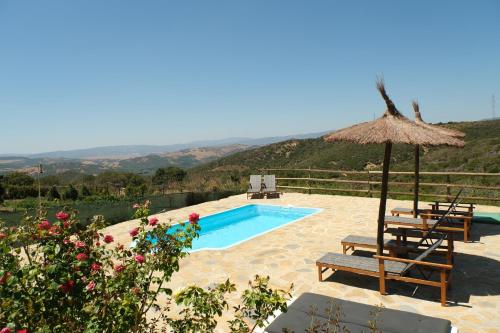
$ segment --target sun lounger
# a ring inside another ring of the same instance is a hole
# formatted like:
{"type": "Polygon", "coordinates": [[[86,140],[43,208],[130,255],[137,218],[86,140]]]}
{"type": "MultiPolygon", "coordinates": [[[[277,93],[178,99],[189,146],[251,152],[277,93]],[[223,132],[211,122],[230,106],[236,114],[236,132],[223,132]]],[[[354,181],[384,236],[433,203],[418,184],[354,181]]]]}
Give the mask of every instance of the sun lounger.
{"type": "MultiPolygon", "coordinates": [[[[384,249],[389,252],[389,256],[394,257],[401,255],[411,253],[422,253],[430,246],[427,244],[421,244],[417,241],[402,241],[400,236],[398,239],[384,239],[384,249]]],[[[341,244],[343,248],[343,253],[346,254],[350,250],[354,251],[357,249],[363,249],[376,250],[377,246],[377,241],[376,237],[362,236],[350,235],[342,239],[341,244]]],[[[453,252],[454,250],[453,239],[446,238],[447,242],[447,245],[441,245],[437,248],[442,251],[435,250],[435,253],[445,256],[448,264],[453,264],[453,252]]],[[[420,233],[419,238],[426,236],[424,234],[420,233]]]]}
{"type": "Polygon", "coordinates": [[[276,196],[279,197],[280,193],[281,192],[277,191],[276,184],[276,180],[275,175],[264,175],[264,178],[262,192],[268,197],[276,196]]]}
{"type": "Polygon", "coordinates": [[[360,256],[334,253],[328,253],[316,261],[318,272],[319,282],[323,281],[322,274],[328,269],[352,272],[358,274],[371,276],[379,278],[379,286],[381,294],[386,294],[386,280],[395,280],[437,287],[441,288],[441,305],[445,307],[447,290],[450,281],[452,265],[423,261],[428,257],[442,244],[445,237],[441,238],[414,259],[407,259],[384,256],[364,257],[360,256]],[[440,274],[440,281],[430,280],[430,275],[424,274],[423,270],[438,271],[440,274]],[[412,268],[416,268],[416,271],[420,273],[422,277],[410,277],[409,274],[412,268]]]}
{"type": "Polygon", "coordinates": [[[249,186],[247,192],[247,199],[261,194],[262,184],[262,179],[261,175],[251,175],[250,177],[249,186]]]}
{"type": "Polygon", "coordinates": [[[375,323],[377,333],[418,333],[422,332],[445,333],[452,333],[457,332],[449,320],[427,316],[411,312],[389,309],[330,297],[312,293],[304,293],[297,298],[288,308],[286,313],[280,314],[264,331],[270,333],[283,333],[285,329],[291,332],[306,332],[315,323],[321,327],[326,326],[334,320],[337,311],[339,315],[338,322],[338,328],[354,333],[374,331],[370,325],[375,323]]]}
{"type": "MultiPolygon", "coordinates": [[[[438,220],[437,220],[440,216],[436,214],[423,214],[421,218],[416,218],[396,216],[386,216],[384,222],[386,229],[389,225],[414,229],[428,230],[434,226],[438,220]]],[[[471,230],[472,217],[468,216],[463,216],[447,215],[446,219],[439,224],[435,229],[442,232],[458,232],[463,233],[464,241],[466,244],[469,240],[470,228],[471,230]]]]}

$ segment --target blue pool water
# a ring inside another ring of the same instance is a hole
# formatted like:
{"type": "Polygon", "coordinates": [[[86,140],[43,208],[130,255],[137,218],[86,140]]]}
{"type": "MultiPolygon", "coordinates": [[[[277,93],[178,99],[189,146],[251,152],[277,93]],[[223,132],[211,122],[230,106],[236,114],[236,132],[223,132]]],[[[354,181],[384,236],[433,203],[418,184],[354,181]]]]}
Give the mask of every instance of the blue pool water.
{"type": "MultiPolygon", "coordinates": [[[[301,208],[286,206],[277,206],[269,205],[252,204],[199,218],[199,224],[201,228],[199,237],[193,241],[193,246],[190,252],[206,249],[224,249],[265,233],[318,212],[321,209],[313,208],[301,208]]],[[[175,231],[180,225],[171,227],[171,232],[175,231]]]]}

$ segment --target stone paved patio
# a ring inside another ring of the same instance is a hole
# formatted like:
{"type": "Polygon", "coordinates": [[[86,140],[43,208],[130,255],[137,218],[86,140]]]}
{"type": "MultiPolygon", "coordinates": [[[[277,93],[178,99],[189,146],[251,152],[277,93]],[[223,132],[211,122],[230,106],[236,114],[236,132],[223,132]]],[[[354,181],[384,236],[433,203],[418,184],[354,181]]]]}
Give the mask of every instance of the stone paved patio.
{"type": "MultiPolygon", "coordinates": [[[[247,200],[245,195],[234,196],[224,199],[184,208],[157,215],[161,222],[166,222],[171,218],[175,221],[185,220],[190,212],[197,212],[202,216],[250,203],[260,203],[322,208],[320,213],[222,251],[204,251],[193,253],[181,263],[181,272],[176,274],[172,286],[174,290],[190,284],[206,286],[213,282],[222,282],[229,277],[237,286],[239,291],[244,290],[255,274],[269,275],[274,286],[284,288],[293,282],[295,286],[293,296],[309,291],[369,304],[382,304],[388,308],[406,310],[448,319],[463,332],[500,332],[500,225],[474,224],[472,232],[473,243],[456,242],[456,261],[452,278],[453,287],[449,293],[450,307],[441,307],[439,301],[439,289],[421,286],[412,297],[415,286],[392,281],[388,282],[389,295],[381,296],[378,292],[378,279],[340,272],[329,277],[323,282],[318,282],[315,260],[327,251],[342,252],[340,240],[350,234],[375,235],[379,199],[326,195],[311,195],[285,192],[281,199],[257,200],[247,200]]],[[[127,244],[131,241],[128,232],[138,221],[128,221],[108,228],[117,241],[127,244]]],[[[388,200],[387,207],[412,207],[411,201],[388,200]]],[[[500,212],[500,207],[478,205],[477,212],[500,212]]]]}

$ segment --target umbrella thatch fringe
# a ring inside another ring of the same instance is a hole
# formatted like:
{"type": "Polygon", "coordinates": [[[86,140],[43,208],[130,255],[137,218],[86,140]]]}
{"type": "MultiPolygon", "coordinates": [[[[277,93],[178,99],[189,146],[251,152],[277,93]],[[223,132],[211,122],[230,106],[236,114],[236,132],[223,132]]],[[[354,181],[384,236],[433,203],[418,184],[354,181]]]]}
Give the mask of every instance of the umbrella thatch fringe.
{"type": "Polygon", "coordinates": [[[464,143],[463,141],[448,135],[443,135],[443,133],[411,121],[400,113],[386,92],[385,85],[382,79],[378,79],[376,84],[379,91],[387,105],[387,110],[382,117],[372,121],[359,124],[340,130],[325,136],[325,140],[330,141],[346,141],[361,144],[399,143],[428,146],[443,145],[463,147],[464,143]]]}
{"type": "Polygon", "coordinates": [[[435,130],[445,135],[448,135],[457,138],[461,138],[465,137],[465,133],[455,130],[450,129],[435,125],[432,125],[425,122],[422,118],[420,110],[418,101],[414,100],[413,99],[412,104],[415,115],[415,122],[420,125],[427,128],[435,130]]]}
{"type": "Polygon", "coordinates": [[[376,86],[383,98],[386,103],[387,107],[387,112],[395,116],[397,115],[401,115],[401,114],[397,109],[395,105],[388,95],[385,89],[385,84],[383,78],[379,77],[376,81],[376,86]]]}

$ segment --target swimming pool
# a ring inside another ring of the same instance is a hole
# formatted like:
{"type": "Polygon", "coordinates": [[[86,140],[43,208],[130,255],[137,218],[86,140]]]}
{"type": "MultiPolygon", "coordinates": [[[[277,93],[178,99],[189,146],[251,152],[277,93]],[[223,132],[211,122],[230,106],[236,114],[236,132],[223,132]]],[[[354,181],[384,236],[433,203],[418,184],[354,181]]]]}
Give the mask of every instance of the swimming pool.
{"type": "MultiPolygon", "coordinates": [[[[292,223],[321,211],[321,209],[313,208],[305,208],[289,206],[281,206],[253,204],[243,206],[218,213],[202,217],[198,222],[201,228],[199,238],[193,240],[193,244],[192,248],[189,252],[204,250],[218,250],[225,249],[281,227],[287,224],[292,223]]],[[[175,225],[170,229],[173,233],[181,225],[175,225]]]]}

